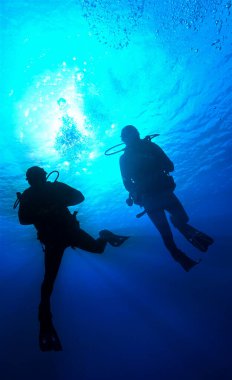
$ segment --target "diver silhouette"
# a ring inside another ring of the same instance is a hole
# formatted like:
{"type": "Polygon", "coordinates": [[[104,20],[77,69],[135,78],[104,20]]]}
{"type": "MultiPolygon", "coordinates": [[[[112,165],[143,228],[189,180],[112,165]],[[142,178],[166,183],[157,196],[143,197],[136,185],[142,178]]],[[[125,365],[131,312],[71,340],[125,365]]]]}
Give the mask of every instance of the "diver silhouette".
{"type": "Polygon", "coordinates": [[[142,140],[138,131],[133,125],[126,125],[121,132],[121,139],[126,145],[124,152],[120,158],[120,166],[123,182],[126,189],[129,193],[129,197],[126,202],[130,207],[134,203],[144,207],[144,212],[137,216],[140,216],[146,213],[161,235],[164,243],[173,258],[182,266],[185,271],[188,271],[198,263],[187,256],[176,246],[170,226],[165,212],[167,211],[171,216],[171,222],[190,243],[202,252],[206,252],[208,248],[213,242],[212,238],[188,224],[189,218],[182,204],[174,193],[175,187],[174,179],[169,173],[174,171],[174,166],[172,162],[158,145],[152,142],[148,135],[142,140]]]}
{"type": "Polygon", "coordinates": [[[58,351],[62,349],[58,336],[53,326],[50,301],[54,285],[64,252],[67,247],[78,248],[93,253],[99,254],[103,253],[107,244],[108,243],[115,247],[120,246],[129,237],[116,235],[106,229],[99,232],[99,238],[95,239],[86,232],[80,228],[80,224],[76,219],[76,211],[72,215],[67,206],[76,205],[84,201],[84,197],[82,193],[66,184],[58,181],[51,182],[47,181],[48,177],[44,169],[37,166],[33,166],[26,171],[26,178],[30,186],[22,194],[17,193],[19,200],[19,208],[18,215],[20,224],[25,225],[33,224],[36,228],[38,237],[44,248],[44,260],[45,270],[44,277],[41,288],[41,297],[38,314],[40,325],[39,344],[42,351],[56,350],[58,351]]]}

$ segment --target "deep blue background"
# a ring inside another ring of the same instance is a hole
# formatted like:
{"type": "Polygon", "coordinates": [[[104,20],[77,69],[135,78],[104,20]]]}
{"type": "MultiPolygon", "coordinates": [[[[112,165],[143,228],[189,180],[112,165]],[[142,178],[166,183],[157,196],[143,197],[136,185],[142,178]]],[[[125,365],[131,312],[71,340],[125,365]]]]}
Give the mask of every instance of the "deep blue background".
{"type": "Polygon", "coordinates": [[[231,157],[232,69],[232,9],[230,1],[217,0],[165,1],[157,5],[151,0],[92,1],[82,0],[47,1],[3,0],[0,5],[1,45],[1,121],[0,138],[1,160],[0,174],[1,188],[0,219],[1,231],[0,299],[1,309],[0,346],[1,379],[75,379],[86,380],[131,379],[230,380],[232,376],[231,239],[231,188],[232,161],[231,157]],[[55,323],[64,347],[63,353],[40,353],[38,346],[37,306],[43,271],[43,254],[32,226],[20,226],[13,206],[16,192],[26,189],[25,170],[32,165],[41,165],[48,171],[60,170],[60,180],[82,191],[87,199],[78,209],[81,226],[95,237],[103,227],[132,237],[119,249],[108,247],[103,256],[67,249],[56,284],[52,301],[55,323]],[[105,157],[104,150],[120,142],[120,130],[126,124],[135,124],[143,137],[149,133],[161,133],[156,141],[175,163],[176,192],[190,216],[192,224],[215,237],[215,243],[206,254],[199,253],[174,230],[177,245],[193,258],[201,258],[202,262],[187,274],[171,259],[158,234],[145,215],[140,221],[134,217],[141,210],[136,206],[128,208],[125,203],[127,195],[121,181],[118,163],[119,155],[105,157]],[[67,100],[67,114],[73,118],[82,139],[75,147],[64,152],[54,143],[61,126],[62,111],[56,102],[61,96],[67,100]]]}

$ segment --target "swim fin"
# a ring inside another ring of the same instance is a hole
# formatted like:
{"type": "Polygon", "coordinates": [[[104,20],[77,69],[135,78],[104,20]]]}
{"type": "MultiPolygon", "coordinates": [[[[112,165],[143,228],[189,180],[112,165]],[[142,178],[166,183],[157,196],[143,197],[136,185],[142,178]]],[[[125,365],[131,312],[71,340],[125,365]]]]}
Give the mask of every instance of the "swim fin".
{"type": "Polygon", "coordinates": [[[48,324],[46,324],[40,323],[39,340],[39,342],[40,350],[44,352],[49,351],[62,351],[62,346],[60,340],[56,331],[51,321],[48,326],[48,324]]]}
{"type": "Polygon", "coordinates": [[[186,224],[180,227],[177,227],[178,229],[189,242],[190,243],[196,248],[203,252],[207,251],[210,245],[214,243],[214,241],[211,237],[204,233],[196,229],[190,225],[186,224]]]}
{"type": "Polygon", "coordinates": [[[190,258],[184,253],[181,250],[177,249],[176,251],[172,253],[173,258],[179,263],[186,272],[188,272],[195,266],[199,264],[201,260],[197,261],[194,260],[190,258]]]}
{"type": "Polygon", "coordinates": [[[108,230],[103,230],[99,232],[100,238],[104,239],[105,240],[111,245],[115,247],[121,246],[129,237],[130,236],[125,236],[117,235],[108,230]]]}

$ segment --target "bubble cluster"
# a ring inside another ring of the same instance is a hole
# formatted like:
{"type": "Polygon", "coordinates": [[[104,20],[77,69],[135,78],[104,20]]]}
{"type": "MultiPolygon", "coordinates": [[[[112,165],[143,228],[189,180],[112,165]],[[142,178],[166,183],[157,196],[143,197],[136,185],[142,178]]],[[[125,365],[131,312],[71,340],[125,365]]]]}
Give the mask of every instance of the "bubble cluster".
{"type": "MultiPolygon", "coordinates": [[[[133,34],[141,27],[145,30],[146,26],[152,27],[156,39],[163,37],[166,32],[166,42],[171,40],[173,33],[179,32],[198,31],[207,18],[207,23],[210,23],[213,31],[216,35],[220,34],[222,29],[226,27],[227,19],[230,15],[231,11],[231,1],[221,0],[164,0],[161,4],[152,0],[117,0],[113,2],[106,0],[81,0],[83,15],[89,24],[90,34],[95,36],[99,42],[109,47],[120,49],[127,47],[133,37],[133,34]]],[[[221,50],[222,41],[215,44],[213,40],[211,45],[221,50]]],[[[219,38],[215,36],[215,41],[219,38]]]]}
{"type": "Polygon", "coordinates": [[[121,49],[129,45],[130,37],[134,30],[138,27],[140,20],[143,15],[145,0],[124,0],[123,2],[120,0],[116,0],[113,2],[109,0],[81,0],[82,5],[83,15],[86,19],[90,28],[90,33],[97,37],[99,42],[108,46],[109,47],[113,47],[117,49],[121,49]]]}

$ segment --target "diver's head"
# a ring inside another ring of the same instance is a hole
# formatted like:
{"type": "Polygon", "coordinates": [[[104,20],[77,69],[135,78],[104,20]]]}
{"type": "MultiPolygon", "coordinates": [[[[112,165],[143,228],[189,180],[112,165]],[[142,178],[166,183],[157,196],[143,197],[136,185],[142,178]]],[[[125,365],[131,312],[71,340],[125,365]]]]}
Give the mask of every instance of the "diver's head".
{"type": "Polygon", "coordinates": [[[45,183],[46,183],[46,174],[47,174],[44,169],[37,166],[33,166],[28,169],[26,173],[26,178],[28,182],[31,186],[39,186],[45,183]]]}
{"type": "Polygon", "coordinates": [[[137,129],[132,125],[128,125],[124,127],[121,132],[121,138],[123,142],[127,145],[131,145],[132,144],[140,139],[140,135],[137,129]]]}

